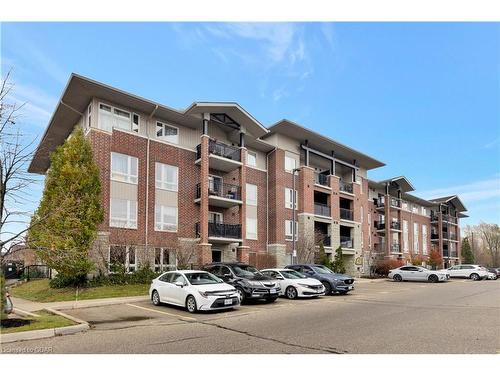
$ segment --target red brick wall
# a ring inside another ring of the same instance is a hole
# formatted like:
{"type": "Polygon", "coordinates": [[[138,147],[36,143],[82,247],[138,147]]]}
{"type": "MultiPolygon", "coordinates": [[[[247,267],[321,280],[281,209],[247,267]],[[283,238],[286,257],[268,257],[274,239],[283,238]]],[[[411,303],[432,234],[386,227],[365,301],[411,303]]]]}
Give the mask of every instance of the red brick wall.
{"type": "Polygon", "coordinates": [[[267,213],[267,197],[266,176],[266,172],[246,167],[246,181],[250,184],[256,185],[258,190],[257,199],[258,199],[257,206],[257,223],[258,227],[257,240],[246,240],[246,245],[250,247],[250,252],[266,252],[267,238],[267,221],[266,217],[267,213]]]}

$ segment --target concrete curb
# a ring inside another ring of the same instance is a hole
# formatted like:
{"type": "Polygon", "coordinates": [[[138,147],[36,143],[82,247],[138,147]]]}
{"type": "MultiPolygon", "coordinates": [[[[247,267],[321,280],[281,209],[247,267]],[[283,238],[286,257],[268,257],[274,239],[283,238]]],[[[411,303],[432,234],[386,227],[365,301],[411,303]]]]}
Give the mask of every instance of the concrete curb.
{"type": "Polygon", "coordinates": [[[30,312],[21,309],[15,308],[13,308],[13,312],[17,314],[18,315],[25,317],[39,317],[40,315],[30,312]]]}
{"type": "Polygon", "coordinates": [[[88,323],[82,320],[50,308],[46,308],[45,310],[56,315],[59,315],[67,319],[80,324],[63,327],[59,327],[40,330],[34,330],[22,332],[3,334],[0,335],[0,343],[10,343],[19,341],[32,340],[72,334],[87,331],[90,327],[88,323]]]}
{"type": "MultiPolygon", "coordinates": [[[[129,297],[108,298],[97,300],[91,300],[69,301],[56,302],[50,303],[50,309],[57,310],[69,310],[81,308],[97,307],[135,302],[148,301],[150,296],[144,295],[143,296],[129,297]]],[[[49,309],[47,306],[45,309],[49,309]]]]}

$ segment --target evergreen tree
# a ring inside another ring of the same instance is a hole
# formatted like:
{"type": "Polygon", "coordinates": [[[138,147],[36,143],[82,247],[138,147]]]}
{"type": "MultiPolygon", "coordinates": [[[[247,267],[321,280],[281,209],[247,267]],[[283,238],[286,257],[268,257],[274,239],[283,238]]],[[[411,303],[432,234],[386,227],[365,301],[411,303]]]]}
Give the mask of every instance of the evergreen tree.
{"type": "Polygon", "coordinates": [[[320,242],[319,247],[319,252],[317,253],[317,257],[316,262],[327,267],[331,268],[331,263],[325,251],[323,242],[320,242]]]}
{"type": "Polygon", "coordinates": [[[334,272],[339,273],[345,273],[346,271],[342,252],[342,248],[340,246],[336,249],[334,259],[332,263],[332,267],[334,272]]]}
{"type": "Polygon", "coordinates": [[[473,252],[472,251],[468,238],[464,238],[462,242],[461,248],[462,262],[466,264],[474,264],[475,261],[473,252]]]}
{"type": "Polygon", "coordinates": [[[103,221],[103,211],[101,207],[99,170],[94,160],[90,143],[85,138],[81,128],[77,128],[68,139],[51,154],[51,164],[46,178],[43,196],[33,218],[46,217],[41,224],[30,229],[28,236],[30,245],[37,249],[37,253],[46,264],[57,271],[61,276],[75,280],[84,280],[87,273],[92,270],[93,264],[87,255],[96,236],[98,224],[103,221]]]}

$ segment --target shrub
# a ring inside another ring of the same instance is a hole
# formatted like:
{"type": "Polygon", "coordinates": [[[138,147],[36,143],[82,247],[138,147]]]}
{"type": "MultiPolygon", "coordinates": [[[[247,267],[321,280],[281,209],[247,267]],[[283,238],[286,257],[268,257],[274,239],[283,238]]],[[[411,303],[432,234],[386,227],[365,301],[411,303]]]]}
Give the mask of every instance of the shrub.
{"type": "Polygon", "coordinates": [[[334,272],[342,274],[346,272],[342,251],[342,248],[339,246],[336,250],[333,262],[332,261],[331,268],[332,268],[334,272]]]}
{"type": "Polygon", "coordinates": [[[432,250],[430,253],[427,264],[433,269],[437,269],[436,268],[441,266],[443,262],[443,259],[438,250],[432,250]]]}
{"type": "Polygon", "coordinates": [[[8,319],[7,318],[7,314],[5,314],[4,310],[7,302],[6,298],[6,294],[5,281],[3,274],[1,275],[0,276],[0,290],[1,294],[0,307],[0,320],[8,319]]]}
{"type": "Polygon", "coordinates": [[[411,260],[411,264],[415,266],[421,266],[423,262],[423,260],[422,256],[418,255],[415,255],[411,260]]]}
{"type": "Polygon", "coordinates": [[[385,259],[377,262],[375,266],[375,273],[383,276],[387,276],[390,270],[393,269],[400,267],[404,264],[402,260],[392,259],[385,259]]]}
{"type": "Polygon", "coordinates": [[[49,281],[49,286],[56,289],[70,287],[82,287],[87,285],[87,280],[86,275],[71,276],[67,276],[62,274],[57,274],[54,278],[49,281]]]}

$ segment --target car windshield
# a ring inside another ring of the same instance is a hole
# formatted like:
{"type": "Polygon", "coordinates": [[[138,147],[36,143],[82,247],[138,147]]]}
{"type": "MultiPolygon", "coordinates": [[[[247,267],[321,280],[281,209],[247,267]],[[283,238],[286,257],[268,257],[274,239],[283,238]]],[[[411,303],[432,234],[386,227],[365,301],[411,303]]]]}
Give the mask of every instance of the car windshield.
{"type": "Polygon", "coordinates": [[[209,273],[204,272],[201,272],[197,273],[186,273],[185,275],[189,282],[193,285],[198,285],[215,284],[222,283],[223,281],[215,276],[209,273]]]}
{"type": "Polygon", "coordinates": [[[285,279],[301,279],[306,278],[306,276],[294,270],[288,270],[284,271],[280,271],[282,275],[285,279]]]}
{"type": "Polygon", "coordinates": [[[261,274],[255,267],[248,265],[236,265],[232,267],[232,268],[236,276],[243,277],[247,277],[257,275],[255,274],[261,275],[261,274]]]}
{"type": "Polygon", "coordinates": [[[324,266],[312,266],[312,269],[316,272],[320,274],[330,274],[334,273],[333,271],[324,266]]]}

